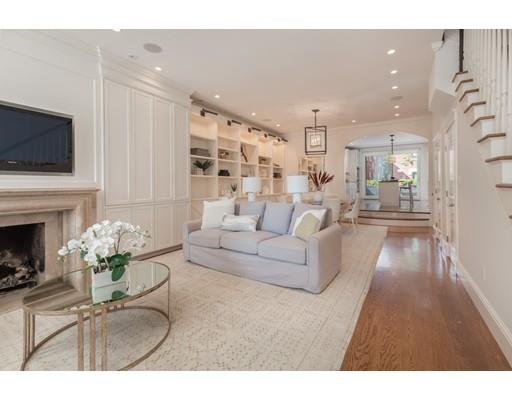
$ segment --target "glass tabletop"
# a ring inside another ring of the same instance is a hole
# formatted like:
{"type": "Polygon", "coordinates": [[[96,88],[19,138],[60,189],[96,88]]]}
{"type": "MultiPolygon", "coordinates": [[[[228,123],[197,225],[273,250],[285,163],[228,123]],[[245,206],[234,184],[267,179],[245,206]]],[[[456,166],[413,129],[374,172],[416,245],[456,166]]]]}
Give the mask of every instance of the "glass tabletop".
{"type": "Polygon", "coordinates": [[[146,261],[132,261],[127,267],[121,279],[115,282],[94,276],[95,283],[83,291],[76,287],[84,286],[77,283],[84,281],[92,271],[84,269],[67,273],[60,277],[46,281],[27,292],[23,299],[23,308],[34,314],[61,315],[87,311],[95,308],[110,307],[128,302],[151,292],[157,289],[169,280],[170,272],[169,268],[162,263],[146,261]]]}

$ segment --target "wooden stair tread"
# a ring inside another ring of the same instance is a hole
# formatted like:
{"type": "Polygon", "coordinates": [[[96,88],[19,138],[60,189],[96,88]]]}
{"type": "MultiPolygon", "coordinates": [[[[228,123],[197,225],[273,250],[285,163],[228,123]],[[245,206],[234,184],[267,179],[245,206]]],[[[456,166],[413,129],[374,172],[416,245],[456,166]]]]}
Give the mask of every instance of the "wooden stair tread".
{"type": "Polygon", "coordinates": [[[485,105],[486,103],[486,101],[477,101],[479,102],[474,102],[469,105],[464,111],[464,113],[467,113],[471,108],[476,106],[485,105]]]}
{"type": "Polygon", "coordinates": [[[473,89],[471,89],[464,91],[464,92],[460,99],[459,98],[459,102],[462,102],[465,97],[467,94],[479,92],[479,89],[477,88],[473,89]]]}
{"type": "Polygon", "coordinates": [[[474,81],[471,77],[470,79],[465,79],[460,81],[455,90],[457,92],[463,84],[468,83],[470,83],[474,81]]]}
{"type": "Polygon", "coordinates": [[[485,162],[505,161],[512,160],[512,155],[501,155],[503,156],[498,156],[486,159],[485,162]]]}
{"type": "Polygon", "coordinates": [[[494,138],[505,137],[506,135],[506,133],[490,133],[492,134],[488,134],[478,140],[477,143],[481,143],[489,139],[494,138]]]}
{"type": "Polygon", "coordinates": [[[508,189],[512,189],[512,184],[511,184],[499,183],[501,184],[497,184],[496,187],[499,188],[508,189]]]}
{"type": "Polygon", "coordinates": [[[476,119],[476,120],[472,122],[470,126],[472,127],[476,125],[479,122],[484,120],[488,120],[495,119],[495,116],[493,115],[489,115],[485,116],[482,116],[476,119]]]}
{"type": "Polygon", "coordinates": [[[468,73],[467,69],[466,71],[460,71],[454,74],[454,76],[452,80],[452,83],[454,83],[458,76],[464,74],[468,73]]]}

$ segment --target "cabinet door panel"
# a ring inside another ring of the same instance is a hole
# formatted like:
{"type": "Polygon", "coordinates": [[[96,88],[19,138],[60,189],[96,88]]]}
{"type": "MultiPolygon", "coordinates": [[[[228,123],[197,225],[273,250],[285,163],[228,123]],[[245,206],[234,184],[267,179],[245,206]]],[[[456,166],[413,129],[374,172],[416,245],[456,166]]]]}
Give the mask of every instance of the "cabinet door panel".
{"type": "Polygon", "coordinates": [[[170,103],[155,99],[154,105],[154,136],[155,144],[154,148],[155,162],[155,201],[167,201],[172,199],[172,174],[171,131],[171,124],[172,112],[170,103]]]}
{"type": "Polygon", "coordinates": [[[162,249],[173,245],[174,224],[173,226],[173,206],[169,204],[162,205],[155,205],[155,249],[162,249]]]}
{"type": "Polygon", "coordinates": [[[125,207],[121,208],[107,208],[106,213],[106,218],[112,222],[118,221],[127,222],[132,222],[131,209],[128,207],[125,207]]]}
{"type": "Polygon", "coordinates": [[[129,140],[130,90],[126,87],[109,81],[105,81],[105,149],[106,189],[106,205],[123,204],[129,203],[130,197],[130,149],[129,140]]]}
{"type": "Polygon", "coordinates": [[[190,203],[184,203],[180,204],[175,204],[174,213],[174,230],[173,245],[177,245],[182,243],[182,227],[184,222],[190,219],[190,203]]]}
{"type": "Polygon", "coordinates": [[[188,110],[184,107],[173,103],[173,114],[174,118],[173,123],[173,172],[175,186],[174,187],[174,198],[177,200],[188,200],[189,198],[190,162],[189,151],[189,138],[188,129],[189,127],[188,110]]]}
{"type": "Polygon", "coordinates": [[[133,201],[151,201],[153,197],[153,97],[136,91],[132,91],[132,117],[133,133],[132,138],[133,148],[132,155],[133,161],[132,166],[132,185],[133,189],[131,193],[133,201]]]}
{"type": "Polygon", "coordinates": [[[138,206],[132,208],[133,225],[139,225],[143,229],[148,231],[151,237],[146,239],[146,244],[145,248],[136,254],[151,252],[154,248],[154,206],[138,206]]]}

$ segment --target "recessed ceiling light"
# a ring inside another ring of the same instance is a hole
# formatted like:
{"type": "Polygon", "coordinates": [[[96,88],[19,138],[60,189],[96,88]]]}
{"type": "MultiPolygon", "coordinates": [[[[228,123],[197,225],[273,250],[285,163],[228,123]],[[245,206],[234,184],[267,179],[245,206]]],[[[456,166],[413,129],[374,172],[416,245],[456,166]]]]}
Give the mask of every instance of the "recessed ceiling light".
{"type": "Polygon", "coordinates": [[[398,89],[398,86],[394,85],[396,86],[392,86],[393,91],[394,90],[398,89]]]}
{"type": "Polygon", "coordinates": [[[355,123],[357,122],[357,121],[355,119],[350,122],[355,123]]]}
{"type": "Polygon", "coordinates": [[[162,68],[158,66],[155,66],[155,70],[160,71],[162,71],[162,68]]]}
{"type": "Polygon", "coordinates": [[[398,117],[401,115],[398,113],[393,114],[396,116],[394,117],[398,117]]]}
{"type": "Polygon", "coordinates": [[[254,116],[257,114],[254,112],[252,112],[251,115],[254,116]]]}
{"type": "Polygon", "coordinates": [[[119,32],[122,30],[120,29],[111,29],[115,32],[119,32]]]}
{"type": "Polygon", "coordinates": [[[221,96],[217,94],[213,96],[215,97],[213,98],[219,99],[220,97],[221,96]]]}
{"type": "Polygon", "coordinates": [[[397,73],[399,71],[395,70],[391,70],[390,73],[391,74],[393,75],[397,73]]]}
{"type": "Polygon", "coordinates": [[[281,126],[278,122],[278,124],[276,124],[276,127],[280,127],[281,126]]]}
{"type": "Polygon", "coordinates": [[[389,49],[387,52],[388,56],[389,55],[395,54],[396,50],[394,49],[389,49]]]}
{"type": "Polygon", "coordinates": [[[143,48],[147,51],[151,53],[158,53],[162,52],[162,47],[157,44],[153,43],[145,43],[144,45],[143,43],[143,48]]]}
{"type": "Polygon", "coordinates": [[[401,107],[399,105],[395,105],[394,107],[395,109],[399,109],[401,107]]]}

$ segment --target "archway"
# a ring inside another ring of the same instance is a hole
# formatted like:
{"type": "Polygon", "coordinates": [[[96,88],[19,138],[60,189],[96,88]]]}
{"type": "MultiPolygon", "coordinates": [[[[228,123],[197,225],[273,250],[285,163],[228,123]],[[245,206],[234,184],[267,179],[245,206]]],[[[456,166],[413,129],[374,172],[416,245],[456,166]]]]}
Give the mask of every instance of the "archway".
{"type": "MultiPolygon", "coordinates": [[[[384,188],[386,182],[390,182],[397,192],[396,199],[396,206],[400,207],[405,197],[399,193],[406,195],[406,203],[412,208],[416,204],[423,209],[428,208],[429,166],[429,140],[425,137],[412,133],[399,131],[390,133],[377,133],[358,138],[345,145],[345,187],[348,199],[353,200],[357,195],[366,200],[381,200],[383,193],[379,193],[379,188],[384,188]]],[[[392,200],[394,195],[392,191],[392,200]]]]}

